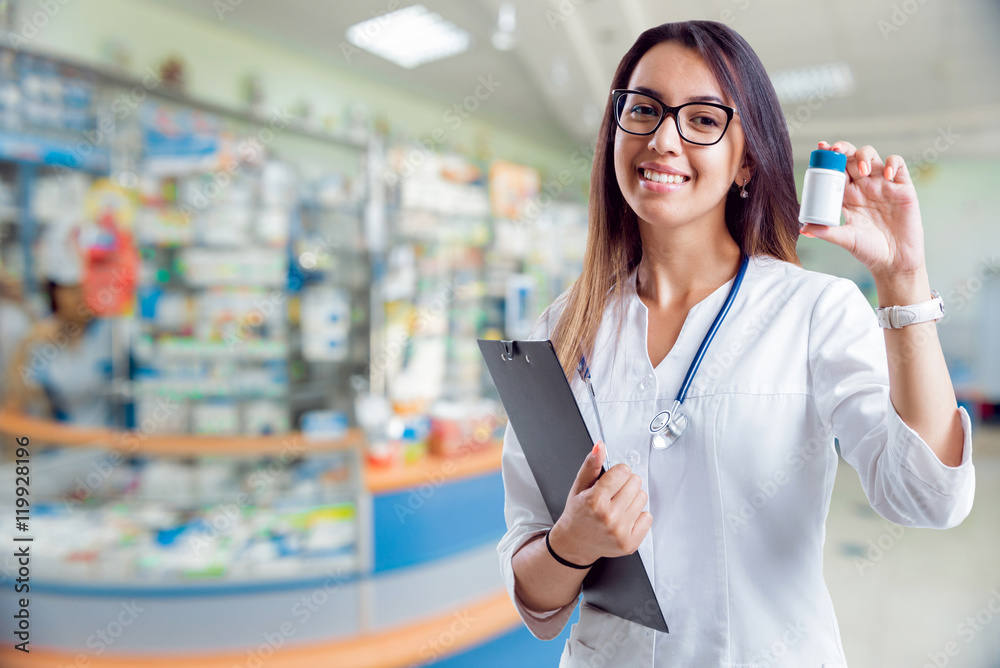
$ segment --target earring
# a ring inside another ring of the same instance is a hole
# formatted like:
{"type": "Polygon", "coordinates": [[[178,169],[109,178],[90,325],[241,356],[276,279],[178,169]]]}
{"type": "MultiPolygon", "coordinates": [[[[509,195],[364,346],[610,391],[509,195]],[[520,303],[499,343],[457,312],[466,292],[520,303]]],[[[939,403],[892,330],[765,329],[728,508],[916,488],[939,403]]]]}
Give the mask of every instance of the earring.
{"type": "Polygon", "coordinates": [[[745,184],[746,186],[748,180],[744,179],[744,183],[740,187],[740,197],[746,199],[749,195],[749,194],[745,189],[745,184]]]}

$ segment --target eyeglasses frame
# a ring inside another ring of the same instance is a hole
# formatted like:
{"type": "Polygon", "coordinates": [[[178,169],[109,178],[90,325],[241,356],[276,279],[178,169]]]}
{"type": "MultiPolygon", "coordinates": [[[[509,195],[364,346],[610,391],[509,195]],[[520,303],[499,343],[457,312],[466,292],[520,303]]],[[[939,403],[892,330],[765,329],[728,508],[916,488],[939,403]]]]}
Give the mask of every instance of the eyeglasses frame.
{"type": "Polygon", "coordinates": [[[678,135],[682,140],[695,145],[704,146],[716,145],[724,137],[733,118],[739,112],[734,108],[729,106],[711,102],[692,101],[676,107],[671,107],[655,96],[645,92],[628,89],[615,89],[611,90],[613,109],[617,127],[626,133],[638,136],[646,136],[654,134],[659,128],[668,114],[674,118],[678,135]],[[718,139],[710,143],[695,142],[684,137],[680,129],[678,112],[684,107],[698,104],[712,106],[723,110],[727,115],[727,122],[718,139]],[[632,94],[641,95],[657,102],[662,108],[661,116],[652,130],[644,133],[629,131],[622,126],[617,108],[619,101],[625,94],[632,94]]]}

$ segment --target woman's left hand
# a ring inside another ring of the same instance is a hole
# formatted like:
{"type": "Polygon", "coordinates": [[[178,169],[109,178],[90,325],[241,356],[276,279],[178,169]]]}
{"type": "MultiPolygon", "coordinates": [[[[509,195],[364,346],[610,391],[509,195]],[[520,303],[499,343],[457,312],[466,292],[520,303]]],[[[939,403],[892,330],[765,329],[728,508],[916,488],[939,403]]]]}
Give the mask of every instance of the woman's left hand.
{"type": "Polygon", "coordinates": [[[835,227],[813,224],[801,226],[801,234],[826,240],[844,248],[869,269],[874,277],[920,273],[925,267],[923,231],[915,189],[903,159],[900,155],[891,155],[883,162],[874,148],[870,144],[858,149],[848,142],[838,141],[831,146],[822,140],[817,146],[821,149],[837,151],[846,155],[848,181],[845,188],[843,207],[845,225],[835,227]]]}

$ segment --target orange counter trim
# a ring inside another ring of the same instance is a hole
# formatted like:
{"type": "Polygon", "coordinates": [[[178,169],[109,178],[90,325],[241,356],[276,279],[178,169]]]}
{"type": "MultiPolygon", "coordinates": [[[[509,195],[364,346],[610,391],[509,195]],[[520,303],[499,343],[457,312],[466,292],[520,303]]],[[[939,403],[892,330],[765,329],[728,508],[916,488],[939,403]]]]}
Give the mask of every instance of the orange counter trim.
{"type": "Polygon", "coordinates": [[[0,433],[14,438],[27,436],[33,442],[83,446],[97,446],[138,454],[181,456],[212,455],[279,455],[283,453],[303,454],[309,451],[340,450],[363,447],[365,442],[363,431],[357,428],[349,429],[345,438],[334,441],[310,441],[299,432],[273,436],[231,436],[161,435],[130,431],[121,431],[104,428],[82,427],[30,417],[8,411],[0,412],[0,433]]]}
{"type": "MultiPolygon", "coordinates": [[[[30,417],[3,410],[0,414],[0,434],[15,438],[27,436],[33,443],[56,443],[69,446],[98,446],[129,453],[172,456],[235,455],[279,455],[287,453],[298,455],[313,451],[341,450],[354,448],[363,449],[366,443],[363,430],[356,428],[349,429],[345,438],[335,441],[310,441],[299,432],[273,436],[233,436],[157,435],[92,427],[82,427],[30,417]]],[[[501,464],[502,440],[497,440],[480,450],[461,452],[449,458],[430,454],[418,462],[392,467],[366,466],[365,477],[368,489],[373,493],[382,493],[417,487],[426,483],[437,485],[443,482],[498,471],[501,464]]]]}
{"type": "Polygon", "coordinates": [[[497,441],[481,450],[469,452],[450,457],[445,457],[429,454],[423,459],[414,463],[392,468],[378,467],[370,465],[366,467],[366,478],[367,488],[373,493],[382,493],[417,487],[423,484],[438,485],[445,482],[487,473],[498,471],[501,465],[502,441],[497,441]]]}
{"type": "MultiPolygon", "coordinates": [[[[350,666],[354,668],[399,668],[451,655],[514,629],[521,621],[507,594],[504,590],[459,609],[416,623],[376,633],[365,633],[342,641],[309,647],[279,648],[271,656],[261,655],[267,668],[328,668],[332,666],[350,666]]],[[[189,668],[231,668],[235,665],[244,665],[250,655],[245,651],[208,656],[180,654],[153,656],[95,656],[81,651],[88,668],[174,668],[179,665],[189,668]]],[[[0,652],[0,665],[10,668],[57,668],[75,666],[76,655],[33,649],[27,654],[11,649],[9,643],[5,643],[0,652]]]]}

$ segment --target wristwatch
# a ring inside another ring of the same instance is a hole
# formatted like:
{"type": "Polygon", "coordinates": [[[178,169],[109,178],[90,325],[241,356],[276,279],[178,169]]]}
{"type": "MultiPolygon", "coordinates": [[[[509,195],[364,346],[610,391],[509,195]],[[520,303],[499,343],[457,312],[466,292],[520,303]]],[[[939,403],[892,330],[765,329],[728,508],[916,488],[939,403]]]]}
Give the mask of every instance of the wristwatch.
{"type": "Polygon", "coordinates": [[[876,315],[879,325],[886,329],[899,329],[908,325],[941,319],[944,314],[944,305],[938,291],[932,290],[933,299],[918,304],[905,306],[889,306],[876,309],[876,315]]]}

